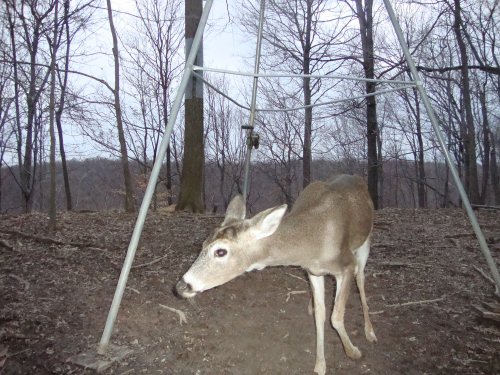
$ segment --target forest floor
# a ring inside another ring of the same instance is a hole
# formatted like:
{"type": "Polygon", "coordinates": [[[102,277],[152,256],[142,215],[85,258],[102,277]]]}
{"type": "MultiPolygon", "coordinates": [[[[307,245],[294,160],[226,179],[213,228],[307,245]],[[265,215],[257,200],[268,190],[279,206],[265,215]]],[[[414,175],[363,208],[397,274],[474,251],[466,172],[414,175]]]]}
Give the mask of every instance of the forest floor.
{"type": "MultiPolygon", "coordinates": [[[[174,297],[172,287],[196,257],[205,239],[222,217],[151,211],[147,220],[111,339],[113,345],[130,350],[127,356],[106,366],[105,357],[100,362],[103,374],[312,374],[315,360],[315,339],[314,318],[308,314],[309,288],[304,271],[296,268],[272,268],[246,274],[226,284],[195,297],[193,303],[174,297]]],[[[481,273],[490,274],[465,214],[459,209],[427,210],[385,209],[377,212],[371,253],[366,270],[366,286],[371,318],[379,343],[371,344],[364,338],[363,321],[357,288],[352,287],[346,313],[346,326],[353,342],[364,354],[360,360],[351,360],[345,355],[338,336],[327,322],[325,330],[327,373],[340,375],[355,374],[500,374],[500,324],[478,310],[498,303],[492,283],[481,273]]],[[[77,364],[84,358],[93,358],[103,329],[135,220],[135,215],[113,212],[65,213],[58,216],[58,231],[48,232],[46,214],[0,216],[0,374],[92,374],[96,371],[77,364]]],[[[480,210],[477,214],[496,261],[500,261],[500,211],[480,210]]],[[[334,292],[334,281],[327,281],[327,309],[331,309],[334,292]]]]}

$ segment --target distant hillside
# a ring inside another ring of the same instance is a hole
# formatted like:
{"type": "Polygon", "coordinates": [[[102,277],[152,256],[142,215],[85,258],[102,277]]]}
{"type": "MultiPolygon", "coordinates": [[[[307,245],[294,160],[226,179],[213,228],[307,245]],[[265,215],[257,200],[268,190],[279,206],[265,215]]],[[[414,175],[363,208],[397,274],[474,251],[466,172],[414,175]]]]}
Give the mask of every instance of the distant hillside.
{"type": "MultiPolygon", "coordinates": [[[[81,161],[75,160],[69,161],[70,180],[74,209],[96,211],[105,210],[122,209],[123,179],[119,160],[113,160],[102,158],[94,158],[81,161]]],[[[286,171],[273,165],[258,163],[252,164],[249,205],[252,212],[279,203],[292,203],[301,188],[300,175],[300,161],[286,171]]],[[[381,189],[383,206],[412,207],[417,206],[415,175],[413,161],[389,161],[384,163],[381,189]]],[[[243,180],[240,166],[225,166],[224,179],[221,179],[221,170],[212,164],[207,164],[205,170],[205,191],[204,196],[207,211],[224,212],[228,199],[242,189],[243,180]]],[[[441,207],[444,203],[444,196],[446,176],[446,167],[442,164],[430,164],[426,166],[427,174],[427,201],[430,208],[441,207]]],[[[2,168],[1,175],[0,213],[17,213],[20,208],[20,192],[10,170],[2,168]]],[[[336,173],[349,173],[364,174],[364,163],[348,161],[337,162],[326,160],[314,160],[313,165],[314,179],[325,179],[336,173]]],[[[33,209],[40,211],[47,211],[49,168],[43,164],[37,173],[38,179],[33,209]]],[[[145,176],[137,164],[132,163],[132,168],[135,178],[138,202],[142,197],[149,175],[145,176]]],[[[65,201],[63,181],[60,165],[57,167],[57,205],[60,210],[65,210],[65,201]]],[[[164,171],[158,186],[157,205],[165,207],[167,194],[165,186],[165,176],[164,171]]],[[[458,201],[453,183],[449,182],[447,205],[457,205],[458,201]]],[[[178,175],[173,175],[172,180],[173,186],[171,194],[174,204],[178,191],[178,175]]]]}

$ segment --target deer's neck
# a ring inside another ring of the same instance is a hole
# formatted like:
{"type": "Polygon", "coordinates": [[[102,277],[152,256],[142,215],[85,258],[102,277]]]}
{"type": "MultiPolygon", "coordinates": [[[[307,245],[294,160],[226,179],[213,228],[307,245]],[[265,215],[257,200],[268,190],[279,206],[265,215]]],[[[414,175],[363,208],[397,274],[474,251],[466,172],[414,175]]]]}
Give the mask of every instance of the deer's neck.
{"type": "Polygon", "coordinates": [[[260,266],[253,269],[261,269],[268,266],[298,266],[302,265],[303,251],[303,236],[294,226],[289,218],[285,218],[274,234],[268,237],[261,239],[261,256],[256,263],[260,266]]]}

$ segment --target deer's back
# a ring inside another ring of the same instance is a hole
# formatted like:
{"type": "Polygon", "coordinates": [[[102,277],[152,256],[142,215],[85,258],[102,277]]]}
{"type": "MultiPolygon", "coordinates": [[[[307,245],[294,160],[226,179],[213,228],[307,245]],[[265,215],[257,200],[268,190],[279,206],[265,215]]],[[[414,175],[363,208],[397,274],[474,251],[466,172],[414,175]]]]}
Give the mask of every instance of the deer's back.
{"type": "Polygon", "coordinates": [[[371,233],[374,215],[372,202],[365,182],[360,176],[338,175],[325,182],[314,182],[307,186],[297,199],[293,208],[285,221],[287,225],[297,228],[304,228],[304,234],[313,246],[321,246],[328,244],[341,250],[348,250],[353,251],[362,245],[371,233]]]}

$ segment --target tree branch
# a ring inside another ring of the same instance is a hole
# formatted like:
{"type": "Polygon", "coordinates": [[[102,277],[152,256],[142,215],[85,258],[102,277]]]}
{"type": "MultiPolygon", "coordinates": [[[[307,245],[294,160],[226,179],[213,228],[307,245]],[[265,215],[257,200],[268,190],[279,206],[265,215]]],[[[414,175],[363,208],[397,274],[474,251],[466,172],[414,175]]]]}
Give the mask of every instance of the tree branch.
{"type": "MultiPolygon", "coordinates": [[[[72,70],[67,70],[68,73],[70,73],[86,77],[96,81],[104,85],[110,92],[114,93],[114,89],[104,80],[83,72],[72,70]]],[[[4,59],[0,59],[0,63],[3,64],[10,64],[33,65],[48,68],[50,68],[50,65],[45,64],[37,63],[34,64],[30,62],[20,61],[15,61],[4,59]]],[[[65,69],[61,69],[56,66],[56,71],[65,73],[65,69]]]]}
{"type": "MultiPolygon", "coordinates": [[[[452,71],[457,71],[463,68],[460,64],[459,66],[453,66],[438,68],[434,68],[421,66],[417,66],[417,69],[421,71],[428,72],[437,72],[442,73],[452,71]]],[[[483,65],[468,65],[469,70],[470,69],[483,71],[487,73],[491,73],[500,76],[500,67],[487,66],[483,65]]]]}

